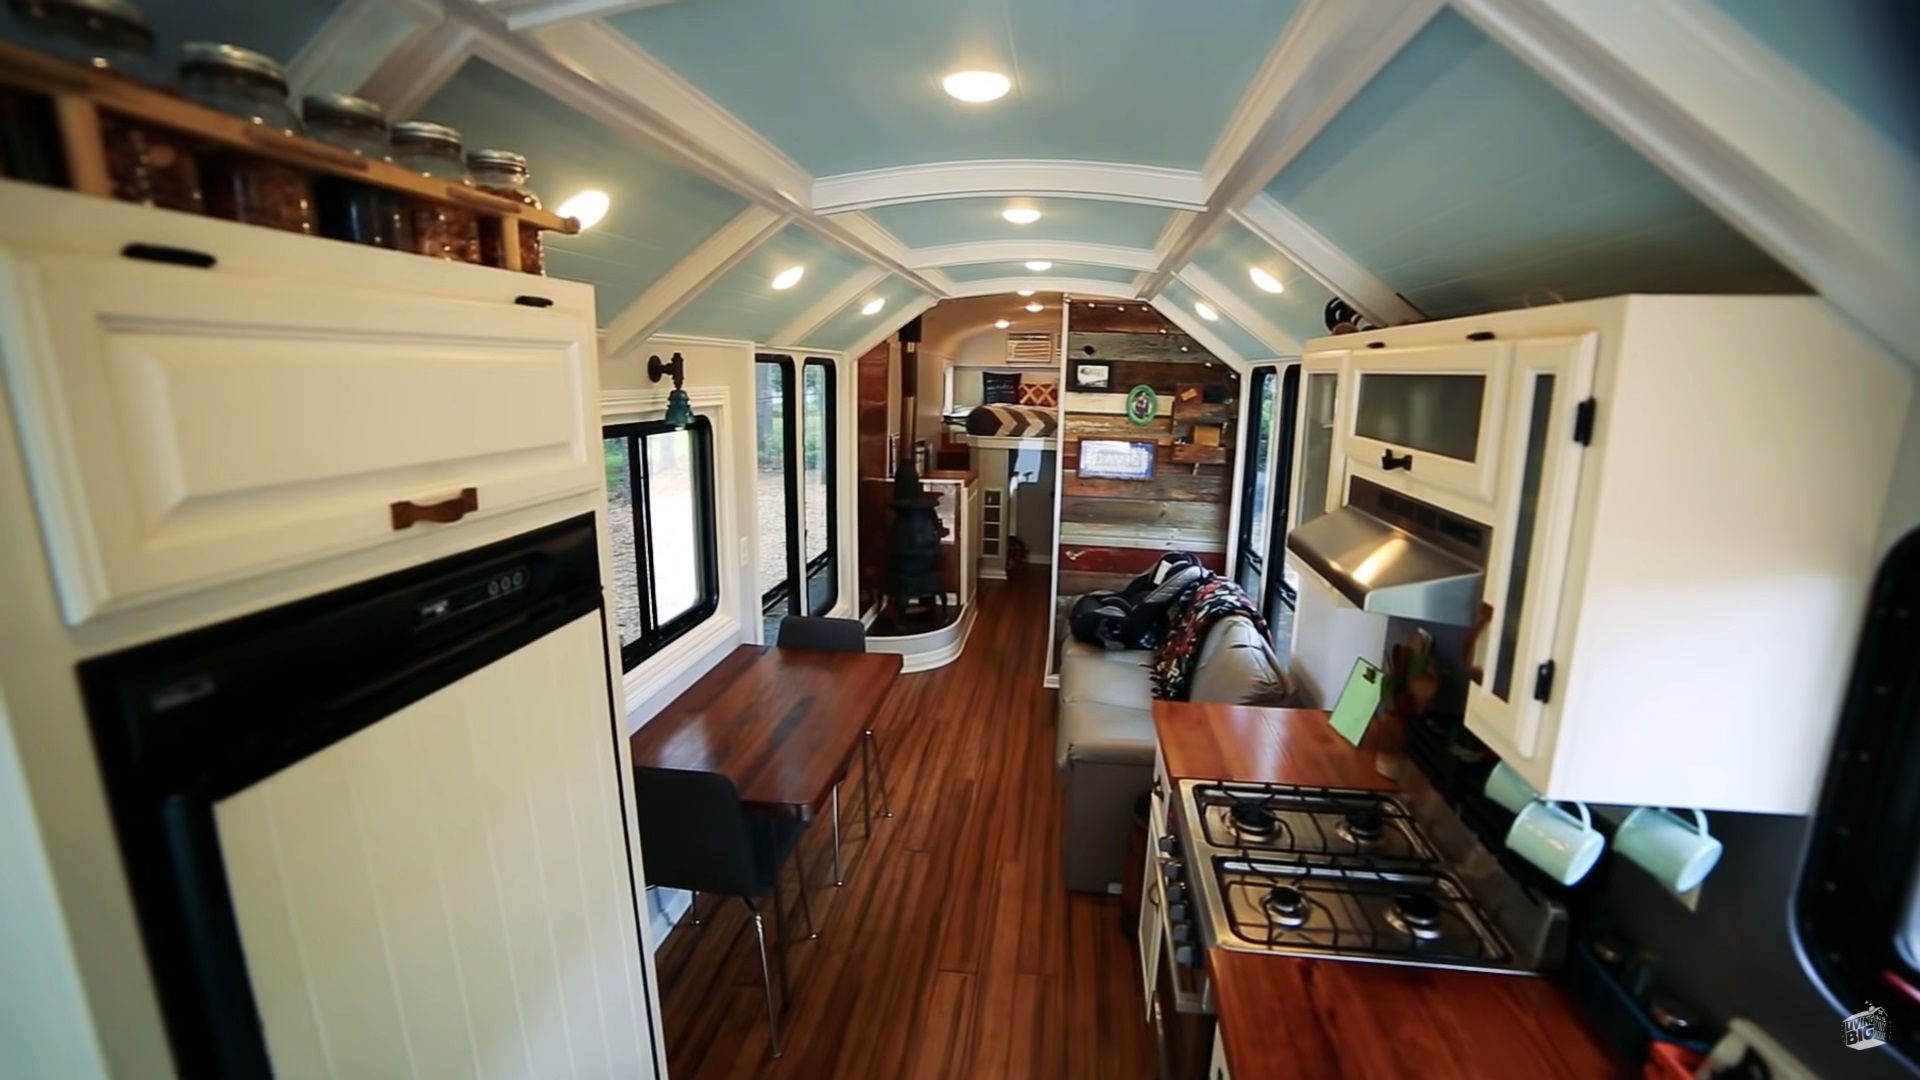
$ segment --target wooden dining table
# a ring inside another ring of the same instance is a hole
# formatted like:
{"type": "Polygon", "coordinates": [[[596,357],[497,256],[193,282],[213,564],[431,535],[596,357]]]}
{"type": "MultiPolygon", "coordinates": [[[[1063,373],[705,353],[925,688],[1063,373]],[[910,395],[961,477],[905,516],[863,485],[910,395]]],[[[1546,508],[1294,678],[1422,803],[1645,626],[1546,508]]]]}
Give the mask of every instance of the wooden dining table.
{"type": "Polygon", "coordinates": [[[750,814],[807,817],[825,801],[848,766],[903,663],[900,655],[881,653],[831,652],[742,644],[630,737],[632,766],[706,771],[729,776],[750,814]]]}

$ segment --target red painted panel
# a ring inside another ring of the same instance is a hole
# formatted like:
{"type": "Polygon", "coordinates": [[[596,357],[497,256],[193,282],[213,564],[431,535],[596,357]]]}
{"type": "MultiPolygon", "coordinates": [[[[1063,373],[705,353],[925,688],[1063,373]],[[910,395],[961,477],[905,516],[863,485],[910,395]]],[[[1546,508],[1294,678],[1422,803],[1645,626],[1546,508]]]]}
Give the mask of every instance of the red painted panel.
{"type": "MultiPolygon", "coordinates": [[[[1109,573],[1139,574],[1151,567],[1168,550],[1163,548],[1089,547],[1088,546],[1061,546],[1059,553],[1059,566],[1064,571],[1083,571],[1109,573]]],[[[1222,574],[1225,569],[1224,554],[1217,552],[1195,552],[1196,556],[1204,567],[1222,574]]]]}

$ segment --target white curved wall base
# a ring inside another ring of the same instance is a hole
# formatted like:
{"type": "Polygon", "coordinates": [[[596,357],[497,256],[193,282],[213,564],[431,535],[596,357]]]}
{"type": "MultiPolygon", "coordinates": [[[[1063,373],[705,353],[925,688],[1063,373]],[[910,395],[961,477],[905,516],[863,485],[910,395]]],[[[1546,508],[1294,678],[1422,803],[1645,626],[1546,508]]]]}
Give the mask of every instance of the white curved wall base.
{"type": "Polygon", "coordinates": [[[969,604],[954,623],[937,630],[915,635],[878,637],[870,636],[867,640],[867,651],[893,653],[903,656],[902,674],[931,670],[948,665],[962,653],[977,615],[978,604],[969,604]]]}

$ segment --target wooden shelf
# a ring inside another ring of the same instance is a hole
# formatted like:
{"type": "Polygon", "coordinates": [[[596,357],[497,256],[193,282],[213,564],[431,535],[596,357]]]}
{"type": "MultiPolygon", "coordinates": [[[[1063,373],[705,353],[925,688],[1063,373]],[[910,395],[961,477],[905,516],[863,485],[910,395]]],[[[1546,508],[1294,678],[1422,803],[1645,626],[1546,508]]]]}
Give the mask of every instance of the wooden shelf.
{"type": "Polygon", "coordinates": [[[270,128],[202,106],[117,75],[0,41],[0,84],[46,95],[54,101],[73,189],[83,193],[108,197],[111,191],[99,137],[98,111],[104,110],[175,131],[203,143],[232,147],[316,173],[348,178],[424,199],[450,203],[491,216],[566,234],[579,233],[579,221],[461,185],[433,179],[389,162],[369,160],[326,143],[270,128]]]}

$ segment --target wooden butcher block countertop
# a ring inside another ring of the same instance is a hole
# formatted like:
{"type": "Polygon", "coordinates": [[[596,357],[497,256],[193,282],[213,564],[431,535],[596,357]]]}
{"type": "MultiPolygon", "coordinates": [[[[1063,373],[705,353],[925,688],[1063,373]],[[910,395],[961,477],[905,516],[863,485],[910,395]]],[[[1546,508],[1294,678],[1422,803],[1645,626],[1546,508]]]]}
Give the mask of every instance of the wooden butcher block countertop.
{"type": "MultiPolygon", "coordinates": [[[[1314,959],[1215,949],[1207,957],[1220,1030],[1233,1080],[1563,1080],[1612,1080],[1633,1075],[1599,1038],[1565,990],[1549,978],[1445,970],[1344,960],[1314,959]]],[[[1153,715],[1169,778],[1234,780],[1320,787],[1393,791],[1398,784],[1375,771],[1376,753],[1356,749],[1328,727],[1328,712],[1156,701],[1153,715]]]]}

